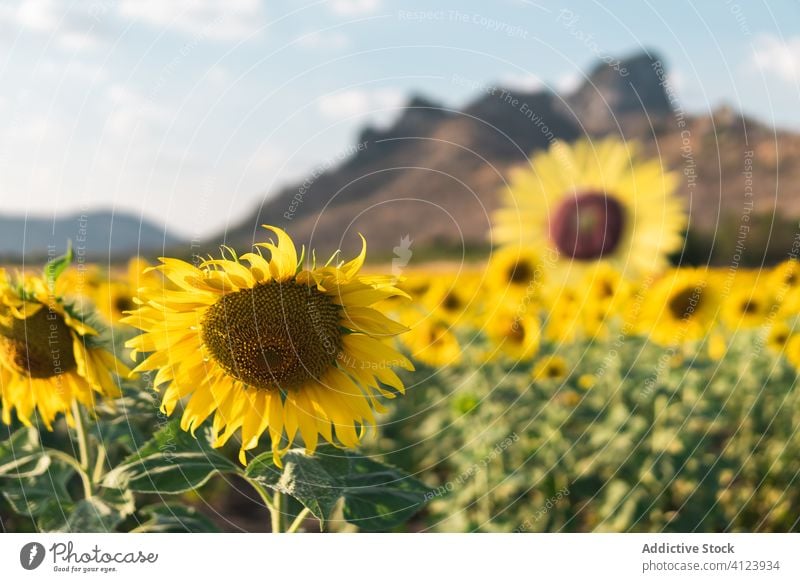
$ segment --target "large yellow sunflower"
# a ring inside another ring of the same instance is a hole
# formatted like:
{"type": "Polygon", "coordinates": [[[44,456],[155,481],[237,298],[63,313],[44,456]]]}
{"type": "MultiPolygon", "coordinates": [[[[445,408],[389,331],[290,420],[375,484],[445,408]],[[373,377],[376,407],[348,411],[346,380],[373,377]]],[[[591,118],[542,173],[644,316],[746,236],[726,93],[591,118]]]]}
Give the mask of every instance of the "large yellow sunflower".
{"type": "Polygon", "coordinates": [[[534,156],[530,167],[518,169],[512,173],[504,207],[496,213],[494,235],[501,244],[519,244],[535,249],[544,256],[558,257],[553,264],[563,277],[581,271],[584,265],[605,261],[629,278],[645,273],[659,271],[665,267],[667,255],[681,247],[687,219],[682,203],[673,194],[678,183],[677,173],[665,172],[659,159],[641,160],[637,145],[610,138],[597,142],[583,140],[571,145],[558,141],[547,151],[534,156]]]}
{"type": "Polygon", "coordinates": [[[192,432],[213,413],[214,446],[221,446],[240,428],[242,433],[240,460],[246,464],[246,451],[256,448],[261,435],[268,430],[276,463],[299,435],[310,454],[315,450],[320,437],[336,446],[356,447],[367,427],[375,425],[375,412],[384,410],[376,396],[394,397],[383,384],[403,393],[404,386],[392,367],[413,368],[409,360],[389,346],[384,340],[406,329],[370,306],[403,292],[393,286],[391,277],[358,275],[367,253],[365,242],[360,255],[349,262],[302,268],[292,239],[281,229],[265,227],[275,233],[277,240],[255,245],[269,254],[266,258],[258,251],[239,256],[228,249],[230,259],[208,260],[197,266],[172,258],[163,258],[157,268],[178,290],[145,287],[139,291],[141,307],[123,321],[145,331],[127,343],[135,357],[140,351],[151,354],[134,371],[156,370],[155,387],[166,386],[161,409],[170,416],[181,398],[188,397],[180,426],[192,432]]]}
{"type": "Polygon", "coordinates": [[[96,394],[112,398],[120,395],[120,390],[111,374],[127,375],[131,372],[111,354],[100,346],[97,331],[82,320],[64,300],[64,284],[57,279],[52,285],[40,278],[29,276],[12,281],[0,270],[0,391],[3,423],[10,424],[12,408],[22,423],[29,426],[36,411],[43,424],[50,430],[57,415],[63,412],[70,427],[74,424],[73,405],[77,402],[92,410],[96,394]]]}

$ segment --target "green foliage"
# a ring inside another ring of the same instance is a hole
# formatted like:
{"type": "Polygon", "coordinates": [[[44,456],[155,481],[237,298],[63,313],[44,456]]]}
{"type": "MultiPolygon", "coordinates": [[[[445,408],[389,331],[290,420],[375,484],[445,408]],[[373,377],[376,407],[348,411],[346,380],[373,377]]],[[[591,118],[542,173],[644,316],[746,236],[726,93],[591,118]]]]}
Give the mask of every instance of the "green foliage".
{"type": "Polygon", "coordinates": [[[62,256],[49,260],[44,267],[43,275],[44,279],[49,285],[53,285],[56,281],[71,264],[74,256],[71,241],[68,241],[66,253],[62,256]]]}
{"type": "Polygon", "coordinates": [[[206,517],[193,508],[173,503],[144,506],[140,511],[143,515],[149,518],[133,531],[139,532],[162,533],[177,533],[186,532],[207,533],[219,531],[215,525],[206,517]]]}
{"type": "Polygon", "coordinates": [[[397,469],[358,454],[326,447],[312,456],[307,455],[300,449],[291,450],[283,458],[283,469],[279,469],[274,463],[271,453],[260,455],[248,465],[246,475],[265,486],[291,496],[301,502],[323,525],[330,519],[341,500],[345,520],[365,531],[388,531],[404,523],[424,505],[427,488],[418,480],[397,469]]]}
{"type": "Polygon", "coordinates": [[[179,420],[175,419],[168,422],[158,430],[150,441],[107,474],[103,482],[104,487],[130,490],[143,493],[178,494],[195,489],[203,485],[216,473],[230,472],[234,473],[238,470],[235,464],[218,452],[211,448],[205,435],[196,439],[181,429],[179,420]]]}
{"type": "Polygon", "coordinates": [[[0,477],[15,479],[21,479],[40,475],[46,471],[50,463],[50,459],[44,452],[39,442],[38,431],[35,427],[20,429],[12,434],[9,439],[0,443],[0,477]]]}
{"type": "Polygon", "coordinates": [[[444,371],[419,371],[414,379],[428,378],[394,408],[375,450],[396,451],[387,458],[412,473],[420,471],[431,484],[427,526],[435,531],[797,531],[800,511],[800,393],[794,368],[759,346],[754,333],[740,333],[723,362],[708,360],[704,344],[677,354],[631,336],[618,345],[587,343],[558,348],[572,368],[567,379],[533,383],[529,364],[512,367],[495,364],[444,371]],[[584,374],[596,375],[594,387],[582,389],[577,379],[584,374]]]}

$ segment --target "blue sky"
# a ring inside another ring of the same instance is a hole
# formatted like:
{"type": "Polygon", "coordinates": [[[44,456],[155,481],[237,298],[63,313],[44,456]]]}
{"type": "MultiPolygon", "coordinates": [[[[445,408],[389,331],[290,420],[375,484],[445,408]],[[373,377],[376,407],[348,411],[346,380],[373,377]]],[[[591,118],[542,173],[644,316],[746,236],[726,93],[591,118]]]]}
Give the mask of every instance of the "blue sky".
{"type": "Polygon", "coordinates": [[[0,0],[0,213],[50,215],[103,207],[141,214],[185,237],[205,237],[246,215],[266,194],[345,153],[364,123],[388,124],[411,92],[426,95],[448,106],[461,106],[476,96],[475,85],[493,84],[569,91],[598,58],[624,56],[645,48],[657,51],[670,66],[670,81],[687,110],[702,113],[724,102],[772,124],[800,129],[800,3],[787,1],[671,2],[532,2],[516,0],[430,2],[375,0],[276,1],[242,0],[0,0]]]}

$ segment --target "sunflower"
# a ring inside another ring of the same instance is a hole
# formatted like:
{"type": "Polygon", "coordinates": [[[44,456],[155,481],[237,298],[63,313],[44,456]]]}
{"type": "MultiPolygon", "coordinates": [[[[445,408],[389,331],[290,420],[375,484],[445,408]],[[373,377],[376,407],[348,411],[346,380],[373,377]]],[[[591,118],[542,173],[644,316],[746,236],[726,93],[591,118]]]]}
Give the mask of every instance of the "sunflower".
{"type": "Polygon", "coordinates": [[[149,269],[149,263],[140,257],[134,257],[129,261],[126,276],[122,278],[115,278],[109,277],[100,284],[94,294],[96,304],[98,309],[106,321],[117,326],[125,316],[126,312],[133,310],[136,306],[134,300],[138,288],[144,286],[154,287],[163,282],[156,272],[149,269]]]}
{"type": "Polygon", "coordinates": [[[636,328],[639,332],[649,336],[652,341],[662,345],[674,345],[686,342],[701,340],[714,325],[719,302],[718,282],[716,277],[706,269],[675,269],[667,273],[654,284],[649,290],[636,323],[636,328]]]}
{"type": "Polygon", "coordinates": [[[559,343],[569,343],[575,341],[581,334],[585,317],[582,307],[582,302],[578,293],[570,287],[562,287],[557,293],[551,292],[547,293],[544,300],[547,312],[545,320],[545,336],[548,341],[559,343]]]}
{"type": "Polygon", "coordinates": [[[502,309],[494,314],[487,327],[487,335],[500,354],[517,361],[529,360],[537,353],[540,345],[540,327],[538,319],[530,315],[521,315],[506,309],[502,309]]]}
{"type": "Polygon", "coordinates": [[[595,386],[597,382],[597,376],[590,374],[582,374],[578,379],[577,383],[580,388],[584,390],[589,390],[595,386]]]}
{"type": "Polygon", "coordinates": [[[562,357],[558,355],[550,355],[538,361],[534,368],[532,373],[534,380],[540,381],[555,380],[559,380],[565,378],[568,372],[568,368],[566,360],[562,357]]]}
{"type": "Polygon", "coordinates": [[[410,324],[411,330],[401,338],[410,352],[413,359],[431,367],[442,367],[459,364],[462,358],[462,349],[448,322],[435,317],[427,317],[421,319],[417,318],[414,324],[410,324]]]}
{"type": "Polygon", "coordinates": [[[74,426],[73,406],[78,402],[92,411],[96,395],[111,398],[119,396],[120,390],[111,374],[128,375],[131,371],[102,347],[98,338],[98,331],[86,323],[64,299],[64,282],[57,279],[51,282],[31,275],[12,282],[0,271],[0,391],[3,423],[11,424],[11,410],[16,408],[16,415],[23,424],[30,425],[36,412],[47,429],[52,431],[53,423],[58,414],[64,414],[69,425],[74,426]]]}
{"type": "Polygon", "coordinates": [[[793,365],[795,369],[800,370],[800,334],[794,334],[786,342],[784,355],[789,363],[793,365]]]}
{"type": "Polygon", "coordinates": [[[791,337],[793,336],[793,330],[790,326],[783,322],[777,322],[771,326],[766,336],[766,346],[772,351],[777,354],[783,354],[791,337]]]}
{"type": "Polygon", "coordinates": [[[642,160],[637,145],[610,138],[597,142],[583,140],[571,145],[558,141],[547,151],[533,156],[530,167],[518,169],[512,173],[504,207],[495,214],[495,237],[503,244],[521,245],[536,249],[544,255],[558,257],[554,264],[564,277],[580,272],[584,266],[604,261],[629,277],[664,269],[668,255],[681,247],[687,219],[683,205],[673,194],[678,183],[677,173],[665,172],[659,159],[642,160]]]}
{"type": "Polygon", "coordinates": [[[728,345],[723,335],[717,332],[714,332],[707,337],[707,350],[709,358],[713,360],[718,361],[724,358],[728,350],[728,345]]]}
{"type": "Polygon", "coordinates": [[[755,285],[741,287],[737,286],[721,304],[721,318],[729,328],[734,330],[740,328],[752,329],[763,325],[770,312],[773,305],[772,299],[755,285]]]}
{"type": "Polygon", "coordinates": [[[461,325],[471,325],[476,317],[476,311],[479,307],[480,299],[479,287],[473,277],[462,274],[458,277],[438,277],[431,285],[422,300],[424,306],[436,317],[453,324],[457,323],[461,325]]]}
{"type": "Polygon", "coordinates": [[[513,246],[509,246],[500,249],[492,254],[487,267],[487,291],[493,294],[494,301],[500,300],[515,306],[522,301],[533,301],[537,299],[544,282],[545,264],[534,250],[513,246]]]}
{"type": "Polygon", "coordinates": [[[293,242],[282,229],[265,227],[276,235],[276,241],[255,244],[257,250],[240,256],[228,248],[229,258],[209,259],[196,266],[174,258],[162,258],[157,270],[179,289],[143,287],[137,300],[142,306],[123,321],[146,332],[126,342],[135,359],[140,352],[150,353],[134,371],[156,370],[155,387],[166,386],[161,407],[164,413],[171,416],[179,400],[189,396],[181,420],[181,429],[193,432],[213,413],[213,446],[221,447],[241,428],[240,462],[247,463],[246,451],[256,448],[262,434],[268,430],[275,463],[300,435],[308,453],[315,452],[320,437],[336,446],[357,447],[366,429],[375,425],[375,412],[386,411],[377,396],[392,398],[405,387],[392,368],[414,369],[410,361],[387,344],[385,340],[407,329],[370,306],[403,292],[393,286],[391,277],[359,275],[365,259],[366,242],[359,256],[348,262],[333,263],[338,253],[323,267],[303,268],[293,242]],[[262,257],[261,248],[270,254],[262,257]]]}

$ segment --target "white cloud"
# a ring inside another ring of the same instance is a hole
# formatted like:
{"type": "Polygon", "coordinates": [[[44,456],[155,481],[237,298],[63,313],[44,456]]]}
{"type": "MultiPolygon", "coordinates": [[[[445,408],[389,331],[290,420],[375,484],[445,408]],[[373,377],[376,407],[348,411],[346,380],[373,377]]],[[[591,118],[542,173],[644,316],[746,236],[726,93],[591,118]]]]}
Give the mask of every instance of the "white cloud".
{"type": "Polygon", "coordinates": [[[531,92],[540,90],[544,87],[544,83],[538,76],[528,73],[521,74],[515,73],[511,73],[502,76],[500,80],[501,85],[509,89],[531,92]]]}
{"type": "Polygon", "coordinates": [[[108,89],[108,97],[113,106],[106,122],[106,129],[115,137],[129,139],[137,130],[146,129],[156,124],[166,124],[170,119],[170,115],[167,110],[139,93],[121,85],[114,85],[108,89]]]}
{"type": "Polygon", "coordinates": [[[56,17],[57,7],[53,0],[24,0],[19,6],[16,13],[18,23],[31,29],[43,32],[48,32],[56,29],[60,20],[56,17]]]}
{"type": "Polygon", "coordinates": [[[753,54],[750,61],[750,65],[763,71],[774,74],[786,82],[795,83],[800,79],[800,36],[791,37],[785,41],[771,35],[759,35],[753,45],[753,54]]]}
{"type": "Polygon", "coordinates": [[[555,83],[555,87],[558,92],[565,93],[571,93],[579,87],[582,81],[582,77],[576,73],[565,73],[558,77],[555,83]]]}
{"type": "Polygon", "coordinates": [[[91,14],[91,0],[80,0],[70,3],[53,0],[21,0],[16,7],[6,4],[0,8],[0,21],[10,25],[15,29],[20,29],[34,34],[49,35],[56,46],[71,51],[84,51],[97,48],[103,44],[102,40],[95,29],[96,23],[91,14]]]}
{"type": "Polygon", "coordinates": [[[170,28],[185,34],[216,40],[238,40],[258,32],[264,22],[262,3],[258,0],[228,0],[224,2],[217,0],[121,0],[118,6],[119,13],[123,16],[159,28],[170,28]]]}
{"type": "Polygon", "coordinates": [[[384,122],[394,116],[405,101],[405,96],[401,90],[387,88],[370,91],[359,89],[350,89],[328,94],[321,97],[318,102],[318,107],[321,114],[330,119],[339,120],[355,116],[361,116],[368,117],[378,122],[384,122]]]}
{"type": "Polygon", "coordinates": [[[39,71],[49,77],[70,77],[85,82],[96,82],[105,81],[108,77],[108,71],[100,65],[91,64],[84,60],[74,59],[67,62],[62,62],[54,60],[44,60],[39,67],[39,71]]]}
{"type": "Polygon", "coordinates": [[[330,9],[335,13],[344,16],[358,16],[373,13],[381,7],[381,0],[332,0],[329,4],[330,9]]]}
{"type": "Polygon", "coordinates": [[[232,75],[230,71],[223,66],[218,64],[215,64],[209,68],[206,74],[206,79],[211,83],[217,85],[227,85],[232,80],[232,75]]]}
{"type": "Polygon", "coordinates": [[[298,39],[298,44],[309,49],[326,51],[333,50],[340,50],[348,47],[351,43],[350,37],[339,31],[326,32],[321,31],[307,34],[298,39]]]}

